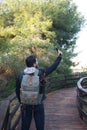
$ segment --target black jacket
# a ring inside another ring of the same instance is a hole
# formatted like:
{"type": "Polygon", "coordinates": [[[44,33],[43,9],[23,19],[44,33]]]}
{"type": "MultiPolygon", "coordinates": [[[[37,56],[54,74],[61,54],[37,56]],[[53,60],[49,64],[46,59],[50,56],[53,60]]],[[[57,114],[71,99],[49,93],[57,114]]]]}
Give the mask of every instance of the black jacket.
{"type": "MultiPolygon", "coordinates": [[[[47,76],[55,70],[59,64],[62,58],[62,55],[60,54],[52,65],[44,69],[39,69],[39,73],[38,73],[40,80],[41,80],[45,72],[46,77],[47,76]]],[[[16,83],[16,94],[19,101],[20,102],[21,102],[20,97],[20,91],[22,78],[24,74],[23,70],[22,72],[20,72],[17,78],[16,83]]],[[[41,85],[40,88],[40,93],[44,93],[43,94],[42,102],[45,98],[45,87],[42,87],[45,85],[41,85]]],[[[42,80],[42,84],[45,84],[43,82],[42,80]]]]}

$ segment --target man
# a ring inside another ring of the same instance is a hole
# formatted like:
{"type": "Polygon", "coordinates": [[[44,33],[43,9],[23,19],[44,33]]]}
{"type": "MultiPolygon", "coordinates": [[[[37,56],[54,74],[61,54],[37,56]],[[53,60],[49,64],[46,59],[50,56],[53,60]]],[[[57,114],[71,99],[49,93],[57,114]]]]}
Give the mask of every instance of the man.
{"type": "Polygon", "coordinates": [[[36,128],[38,130],[44,130],[44,116],[45,118],[44,113],[44,106],[43,102],[45,98],[45,85],[44,76],[47,76],[55,70],[59,64],[62,58],[62,53],[59,49],[58,51],[58,56],[54,63],[50,66],[44,69],[39,69],[38,75],[40,80],[40,93],[42,93],[42,95],[43,95],[41,100],[39,104],[35,105],[29,105],[21,104],[20,93],[21,84],[23,76],[25,73],[30,74],[28,75],[34,74],[36,69],[38,65],[36,57],[32,55],[26,58],[26,67],[23,72],[20,72],[20,74],[18,76],[16,84],[16,94],[19,101],[21,105],[22,119],[22,123],[21,130],[29,130],[32,118],[32,114],[34,117],[36,128]]]}

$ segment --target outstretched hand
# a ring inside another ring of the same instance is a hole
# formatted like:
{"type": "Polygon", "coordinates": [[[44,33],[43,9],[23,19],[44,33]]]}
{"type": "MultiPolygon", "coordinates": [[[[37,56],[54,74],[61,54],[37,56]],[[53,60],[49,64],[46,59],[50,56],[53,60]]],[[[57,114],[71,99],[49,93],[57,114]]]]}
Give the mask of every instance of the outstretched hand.
{"type": "Polygon", "coordinates": [[[63,53],[59,50],[57,52],[58,56],[63,53]]]}

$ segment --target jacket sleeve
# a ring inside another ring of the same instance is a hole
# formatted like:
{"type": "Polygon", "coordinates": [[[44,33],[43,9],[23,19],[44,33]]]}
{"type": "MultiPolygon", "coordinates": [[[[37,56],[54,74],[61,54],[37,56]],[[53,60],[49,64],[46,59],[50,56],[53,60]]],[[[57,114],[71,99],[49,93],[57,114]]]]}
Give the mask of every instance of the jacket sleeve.
{"type": "Polygon", "coordinates": [[[16,95],[17,97],[19,102],[21,103],[20,97],[20,93],[21,83],[23,75],[23,71],[22,73],[21,71],[16,80],[16,91],[15,89],[16,95]]]}
{"type": "Polygon", "coordinates": [[[62,58],[62,54],[60,54],[57,58],[53,64],[45,69],[46,76],[53,72],[57,67],[59,64],[62,58]]]}

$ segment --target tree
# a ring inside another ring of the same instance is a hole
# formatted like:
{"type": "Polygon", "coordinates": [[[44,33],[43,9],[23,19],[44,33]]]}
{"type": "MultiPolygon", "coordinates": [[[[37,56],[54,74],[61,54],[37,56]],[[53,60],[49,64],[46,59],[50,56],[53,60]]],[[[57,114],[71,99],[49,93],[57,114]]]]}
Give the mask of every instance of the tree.
{"type": "Polygon", "coordinates": [[[53,39],[52,37],[52,41],[56,44],[55,45],[64,50],[63,61],[64,61],[62,66],[63,66],[61,70],[62,70],[67,73],[67,70],[70,70],[70,66],[76,65],[72,62],[72,58],[76,56],[76,54],[74,54],[74,49],[76,44],[77,36],[79,35],[77,35],[79,31],[80,31],[83,26],[85,22],[85,18],[81,15],[81,13],[77,11],[77,7],[73,1],[71,0],[53,0],[55,1],[48,2],[50,3],[45,6],[43,6],[43,11],[44,9],[43,13],[51,18],[53,22],[52,27],[52,31],[54,31],[56,35],[57,36],[53,39]],[[48,6],[49,4],[49,8],[48,6]]]}
{"type": "Polygon", "coordinates": [[[9,67],[13,69],[15,72],[23,67],[25,57],[30,54],[33,53],[39,57],[40,64],[43,65],[42,61],[40,60],[44,60],[44,66],[51,63],[55,57],[55,50],[54,52],[55,47],[59,47],[58,48],[63,50],[64,54],[61,69],[60,67],[61,72],[66,70],[66,72],[70,72],[70,66],[73,64],[71,60],[74,55],[75,57],[75,54],[73,53],[76,42],[77,36],[77,34],[80,30],[84,22],[84,19],[82,15],[77,11],[77,7],[76,6],[72,1],[73,0],[53,0],[55,1],[47,0],[49,1],[41,0],[12,0],[6,0],[4,3],[0,4],[0,43],[1,47],[0,56],[1,67],[9,68],[9,67]]]}

